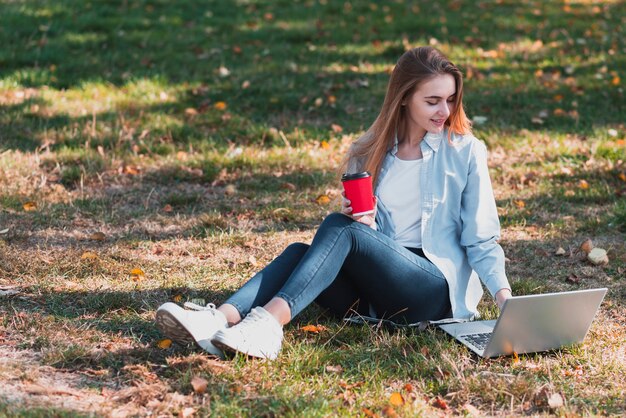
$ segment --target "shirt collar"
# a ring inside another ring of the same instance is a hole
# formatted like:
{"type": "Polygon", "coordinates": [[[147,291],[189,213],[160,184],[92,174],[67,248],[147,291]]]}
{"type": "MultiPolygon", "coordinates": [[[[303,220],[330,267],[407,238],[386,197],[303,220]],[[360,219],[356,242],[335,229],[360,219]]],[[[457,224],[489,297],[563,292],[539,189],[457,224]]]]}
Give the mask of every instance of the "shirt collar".
{"type": "MultiPolygon", "coordinates": [[[[435,133],[427,132],[423,139],[423,140],[433,151],[437,152],[443,138],[447,133],[447,129],[445,129],[440,133],[435,133]]],[[[398,138],[396,133],[394,140],[394,146],[390,149],[390,153],[395,156],[398,151],[398,138]]]]}

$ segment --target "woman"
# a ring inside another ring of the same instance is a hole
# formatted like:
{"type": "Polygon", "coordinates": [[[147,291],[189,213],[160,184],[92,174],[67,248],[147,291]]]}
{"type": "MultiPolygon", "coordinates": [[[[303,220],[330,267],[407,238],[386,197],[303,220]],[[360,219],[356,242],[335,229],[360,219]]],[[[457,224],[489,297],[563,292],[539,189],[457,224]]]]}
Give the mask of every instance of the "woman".
{"type": "Polygon", "coordinates": [[[392,73],[381,112],[369,130],[353,144],[348,153],[346,167],[348,172],[368,171],[372,174],[377,203],[374,215],[351,217],[351,202],[343,196],[342,213],[331,214],[323,221],[310,245],[299,243],[288,246],[281,255],[253,277],[218,308],[211,304],[206,307],[187,306],[195,310],[186,310],[173,303],[165,303],[157,311],[156,320],[161,331],[172,339],[196,343],[209,353],[222,356],[223,350],[244,353],[254,357],[275,359],[281,348],[284,326],[313,301],[339,315],[354,313],[405,322],[450,318],[473,319],[482,293],[479,276],[500,307],[512,293],[505,273],[504,253],[498,242],[500,227],[487,165],[485,146],[473,136],[462,105],[463,85],[461,72],[437,49],[421,46],[402,54],[392,73]]]}

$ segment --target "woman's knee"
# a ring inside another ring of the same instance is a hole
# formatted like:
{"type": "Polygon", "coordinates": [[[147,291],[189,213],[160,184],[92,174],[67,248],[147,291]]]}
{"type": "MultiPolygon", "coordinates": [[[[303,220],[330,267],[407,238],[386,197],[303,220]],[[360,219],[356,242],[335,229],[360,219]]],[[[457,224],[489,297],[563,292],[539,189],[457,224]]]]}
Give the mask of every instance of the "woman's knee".
{"type": "Polygon", "coordinates": [[[304,255],[308,249],[309,249],[310,245],[304,243],[298,242],[291,244],[287,246],[283,252],[283,254],[286,254],[290,256],[295,256],[299,258],[304,255]]]}
{"type": "Polygon", "coordinates": [[[328,215],[323,221],[320,227],[337,226],[345,226],[349,225],[354,222],[353,219],[348,216],[338,212],[335,212],[328,215]]]}

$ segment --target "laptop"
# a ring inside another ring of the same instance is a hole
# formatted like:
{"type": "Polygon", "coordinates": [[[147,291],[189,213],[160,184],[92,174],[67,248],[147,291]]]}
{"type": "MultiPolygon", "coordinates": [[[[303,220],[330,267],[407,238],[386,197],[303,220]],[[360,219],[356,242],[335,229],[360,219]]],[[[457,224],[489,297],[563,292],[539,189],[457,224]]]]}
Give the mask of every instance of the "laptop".
{"type": "Polygon", "coordinates": [[[487,358],[516,353],[528,353],[544,351],[582,342],[587,334],[593,319],[607,291],[606,287],[594,289],[521,296],[517,296],[507,299],[497,320],[491,320],[441,324],[439,327],[482,357],[487,358]]]}

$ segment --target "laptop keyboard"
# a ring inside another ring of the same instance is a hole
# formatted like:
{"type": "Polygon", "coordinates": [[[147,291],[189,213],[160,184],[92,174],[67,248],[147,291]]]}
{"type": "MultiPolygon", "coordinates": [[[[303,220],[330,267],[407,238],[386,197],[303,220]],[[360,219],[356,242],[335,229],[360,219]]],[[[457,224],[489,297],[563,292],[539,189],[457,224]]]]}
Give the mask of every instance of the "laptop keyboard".
{"type": "Polygon", "coordinates": [[[491,338],[492,334],[491,332],[483,333],[469,334],[458,337],[470,343],[479,349],[484,350],[491,338]]]}

